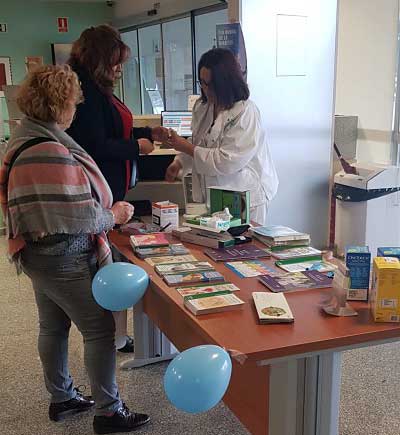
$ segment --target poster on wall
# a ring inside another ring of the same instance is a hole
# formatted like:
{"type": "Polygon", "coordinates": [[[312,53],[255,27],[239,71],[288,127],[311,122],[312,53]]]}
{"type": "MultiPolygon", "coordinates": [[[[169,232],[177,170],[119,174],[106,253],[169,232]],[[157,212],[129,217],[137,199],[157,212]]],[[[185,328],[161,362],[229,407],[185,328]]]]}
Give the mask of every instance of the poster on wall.
{"type": "Polygon", "coordinates": [[[225,48],[231,50],[238,60],[245,79],[247,75],[247,58],[245,44],[243,35],[240,23],[231,23],[227,24],[220,24],[216,25],[217,48],[225,48]]]}
{"type": "Polygon", "coordinates": [[[38,67],[43,65],[43,57],[41,56],[27,56],[26,58],[25,56],[25,61],[26,71],[29,73],[36,69],[38,67]]]}
{"type": "Polygon", "coordinates": [[[10,57],[0,57],[0,97],[4,97],[4,93],[2,89],[4,85],[12,85],[12,77],[11,70],[10,57]]]}
{"type": "Polygon", "coordinates": [[[52,60],[54,65],[58,65],[67,63],[70,56],[71,48],[72,50],[72,44],[51,44],[52,54],[52,60]]]}
{"type": "Polygon", "coordinates": [[[58,32],[61,33],[67,33],[68,31],[68,18],[66,17],[59,17],[57,18],[58,32]]]}

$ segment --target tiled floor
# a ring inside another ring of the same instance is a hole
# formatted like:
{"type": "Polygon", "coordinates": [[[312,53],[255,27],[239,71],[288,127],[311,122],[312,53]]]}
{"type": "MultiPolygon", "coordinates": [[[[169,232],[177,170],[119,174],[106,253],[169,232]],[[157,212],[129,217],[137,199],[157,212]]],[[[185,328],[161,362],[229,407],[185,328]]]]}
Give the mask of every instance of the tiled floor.
{"type": "MultiPolygon", "coordinates": [[[[40,364],[36,348],[37,326],[36,309],[29,280],[24,276],[17,277],[13,267],[6,261],[4,237],[0,240],[0,435],[83,435],[92,434],[92,415],[82,415],[59,424],[50,423],[47,417],[48,395],[44,388],[40,364]]],[[[400,435],[400,344],[387,345],[344,353],[340,429],[340,435],[400,435]]],[[[162,378],[166,365],[159,364],[132,371],[118,371],[118,379],[123,399],[134,409],[147,412],[152,415],[152,423],[137,433],[160,435],[208,435],[239,435],[248,433],[222,403],[210,412],[197,416],[187,415],[174,409],[166,399],[162,386],[162,378]]],[[[76,384],[89,384],[84,370],[81,337],[73,328],[70,343],[70,365],[76,384]]],[[[120,363],[127,355],[118,355],[120,363]]]]}

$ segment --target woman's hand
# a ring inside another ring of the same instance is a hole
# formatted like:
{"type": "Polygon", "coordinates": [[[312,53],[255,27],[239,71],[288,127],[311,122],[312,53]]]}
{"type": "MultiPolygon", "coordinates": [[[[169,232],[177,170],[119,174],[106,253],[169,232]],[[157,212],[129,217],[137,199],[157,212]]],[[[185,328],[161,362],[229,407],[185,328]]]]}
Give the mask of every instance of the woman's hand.
{"type": "Polygon", "coordinates": [[[137,141],[139,145],[139,153],[142,154],[147,154],[151,153],[154,149],[154,145],[153,144],[150,140],[142,138],[140,139],[137,140],[137,141]]]}
{"type": "Polygon", "coordinates": [[[134,212],[134,206],[127,202],[123,201],[118,201],[112,206],[111,211],[112,212],[114,216],[114,220],[115,224],[119,224],[118,225],[127,223],[132,217],[134,212]]]}
{"type": "Polygon", "coordinates": [[[174,160],[168,167],[166,171],[165,178],[165,179],[167,182],[171,182],[175,181],[177,177],[179,172],[182,167],[181,163],[177,160],[174,160]]]}
{"type": "Polygon", "coordinates": [[[170,129],[169,132],[169,137],[167,142],[170,146],[176,150],[187,154],[191,156],[193,156],[194,150],[194,145],[190,142],[177,134],[174,129],[170,129]]]}
{"type": "Polygon", "coordinates": [[[169,133],[167,128],[159,126],[160,127],[156,127],[152,128],[151,134],[153,142],[154,141],[160,142],[162,143],[167,141],[169,136],[169,133]]]}

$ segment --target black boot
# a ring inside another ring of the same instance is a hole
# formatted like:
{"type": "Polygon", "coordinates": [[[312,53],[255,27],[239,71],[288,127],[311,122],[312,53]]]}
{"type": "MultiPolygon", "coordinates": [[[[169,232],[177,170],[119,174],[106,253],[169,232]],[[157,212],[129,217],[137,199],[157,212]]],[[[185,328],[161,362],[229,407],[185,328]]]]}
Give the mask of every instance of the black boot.
{"type": "Polygon", "coordinates": [[[90,396],[85,396],[80,392],[78,388],[74,388],[77,394],[75,398],[59,403],[51,403],[49,407],[49,416],[50,420],[55,421],[59,421],[67,416],[86,411],[93,407],[95,403],[90,396]]]}
{"type": "Polygon", "coordinates": [[[123,407],[119,408],[112,416],[94,416],[93,426],[95,433],[100,434],[105,434],[123,432],[130,432],[135,430],[141,426],[145,425],[150,421],[150,417],[145,414],[134,413],[130,412],[127,406],[123,403],[123,407]]]}

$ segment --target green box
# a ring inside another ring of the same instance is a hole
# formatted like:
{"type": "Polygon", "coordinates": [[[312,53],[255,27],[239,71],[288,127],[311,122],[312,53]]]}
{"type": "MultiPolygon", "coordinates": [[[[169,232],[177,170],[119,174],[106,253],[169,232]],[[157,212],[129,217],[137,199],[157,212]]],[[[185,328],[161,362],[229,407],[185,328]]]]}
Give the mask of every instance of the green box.
{"type": "Polygon", "coordinates": [[[214,187],[209,187],[210,211],[211,214],[217,212],[223,211],[227,206],[230,212],[233,217],[231,221],[231,227],[250,223],[250,191],[237,191],[226,188],[214,187]]]}

